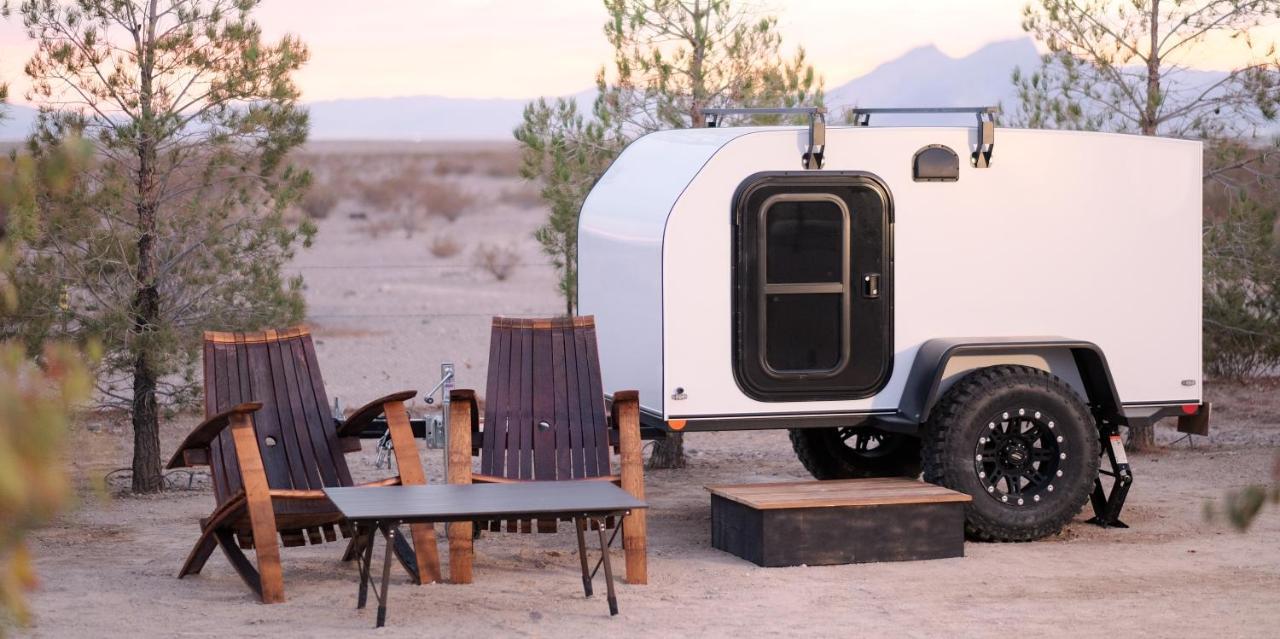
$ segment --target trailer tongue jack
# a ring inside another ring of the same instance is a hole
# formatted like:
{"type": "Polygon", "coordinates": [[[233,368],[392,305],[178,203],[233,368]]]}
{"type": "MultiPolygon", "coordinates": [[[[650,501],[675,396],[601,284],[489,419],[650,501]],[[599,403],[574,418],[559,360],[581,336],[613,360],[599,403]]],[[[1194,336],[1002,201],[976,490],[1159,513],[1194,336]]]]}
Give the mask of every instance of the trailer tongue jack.
{"type": "Polygon", "coordinates": [[[1130,528],[1119,519],[1133,480],[1133,476],[1124,449],[1122,439],[1115,424],[1104,422],[1101,428],[1101,441],[1103,449],[1109,461],[1110,470],[1100,467],[1090,499],[1095,516],[1086,522],[1106,528],[1130,528]],[[1104,488],[1102,475],[1113,477],[1113,482],[1109,493],[1104,488]]]}

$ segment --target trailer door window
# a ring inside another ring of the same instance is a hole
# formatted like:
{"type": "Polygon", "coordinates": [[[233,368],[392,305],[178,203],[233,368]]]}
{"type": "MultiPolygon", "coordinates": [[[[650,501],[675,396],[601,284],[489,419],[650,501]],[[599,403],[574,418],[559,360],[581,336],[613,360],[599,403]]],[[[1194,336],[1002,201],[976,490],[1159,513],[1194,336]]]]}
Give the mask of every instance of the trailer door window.
{"type": "Polygon", "coordinates": [[[849,211],[840,199],[828,194],[778,194],[769,198],[761,209],[759,253],[766,265],[762,272],[759,302],[764,328],[760,336],[767,371],[776,374],[807,372],[812,374],[835,373],[846,363],[847,323],[844,319],[849,305],[849,211]]]}
{"type": "Polygon", "coordinates": [[[734,378],[747,396],[763,401],[798,401],[847,399],[871,396],[887,383],[892,357],[892,209],[888,191],[878,179],[866,173],[825,171],[798,173],[766,173],[750,177],[739,189],[734,201],[733,330],[734,378]]]}

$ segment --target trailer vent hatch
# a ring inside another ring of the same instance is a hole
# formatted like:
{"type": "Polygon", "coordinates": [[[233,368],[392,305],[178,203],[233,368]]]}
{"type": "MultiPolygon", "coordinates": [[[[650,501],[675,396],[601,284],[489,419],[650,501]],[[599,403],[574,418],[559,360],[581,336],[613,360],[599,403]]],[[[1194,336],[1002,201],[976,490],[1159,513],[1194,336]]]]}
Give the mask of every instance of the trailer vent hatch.
{"type": "Polygon", "coordinates": [[[913,179],[918,182],[950,182],[958,180],[959,174],[959,162],[957,154],[949,147],[942,145],[929,145],[918,150],[913,158],[913,179]]]}

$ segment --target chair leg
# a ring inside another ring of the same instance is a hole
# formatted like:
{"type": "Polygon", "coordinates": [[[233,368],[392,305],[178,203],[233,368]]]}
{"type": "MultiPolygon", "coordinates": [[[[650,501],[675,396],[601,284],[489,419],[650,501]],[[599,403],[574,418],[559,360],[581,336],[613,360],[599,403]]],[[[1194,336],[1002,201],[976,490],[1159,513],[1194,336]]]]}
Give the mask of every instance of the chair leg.
{"type": "Polygon", "coordinates": [[[362,549],[363,536],[358,532],[352,535],[342,557],[341,561],[346,562],[352,561],[358,558],[362,549]]]}
{"type": "MultiPolygon", "coordinates": [[[[420,585],[424,583],[421,570],[421,561],[415,549],[418,544],[410,545],[398,528],[394,527],[390,529],[388,542],[391,546],[396,557],[402,566],[409,575],[413,583],[420,585]]],[[[432,583],[431,580],[425,583],[432,583]]]]}
{"type": "Polygon", "coordinates": [[[457,584],[470,584],[473,580],[474,545],[472,530],[473,526],[472,522],[455,522],[447,524],[449,551],[450,577],[451,582],[457,584]]]}
{"type": "Polygon", "coordinates": [[[218,544],[213,528],[206,528],[200,535],[179,572],[178,577],[180,579],[190,574],[199,574],[205,564],[218,544]]]}
{"type": "Polygon", "coordinates": [[[426,584],[442,581],[435,531],[433,524],[410,524],[410,534],[412,538],[416,564],[416,575],[415,584],[426,584]]]}
{"type": "Polygon", "coordinates": [[[261,576],[244,554],[235,539],[235,535],[227,529],[216,529],[214,533],[217,543],[232,566],[245,583],[252,589],[261,601],[263,598],[263,592],[261,576]]]}
{"type": "Polygon", "coordinates": [[[645,510],[635,510],[621,520],[625,565],[625,579],[628,584],[641,585],[647,584],[647,523],[645,510]]]}

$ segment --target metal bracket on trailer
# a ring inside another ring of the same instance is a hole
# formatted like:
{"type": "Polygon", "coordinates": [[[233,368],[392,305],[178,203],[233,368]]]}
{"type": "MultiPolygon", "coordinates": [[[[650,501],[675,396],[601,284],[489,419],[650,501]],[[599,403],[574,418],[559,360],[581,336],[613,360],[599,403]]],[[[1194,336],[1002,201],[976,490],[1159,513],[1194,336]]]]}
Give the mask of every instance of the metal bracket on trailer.
{"type": "Polygon", "coordinates": [[[1000,111],[999,107],[988,106],[984,107],[944,107],[922,108],[849,108],[848,115],[854,126],[869,126],[872,114],[917,114],[940,113],[974,113],[977,118],[977,141],[976,148],[971,155],[971,165],[976,168],[989,168],[994,146],[995,117],[1000,111]]]}
{"type": "Polygon", "coordinates": [[[725,115],[809,115],[808,145],[802,155],[802,165],[805,169],[814,170],[823,168],[825,144],[825,107],[812,107],[747,108],[711,108],[703,110],[706,126],[710,128],[718,127],[725,115]]]}
{"type": "Polygon", "coordinates": [[[1133,480],[1133,476],[1124,449],[1123,442],[1116,425],[1105,421],[1101,429],[1101,441],[1106,456],[1109,462],[1110,470],[1099,468],[1099,476],[1095,478],[1094,487],[1090,497],[1095,516],[1086,522],[1103,527],[1128,528],[1119,518],[1133,480]],[[1114,480],[1109,492],[1104,489],[1102,475],[1111,476],[1114,480]]]}

